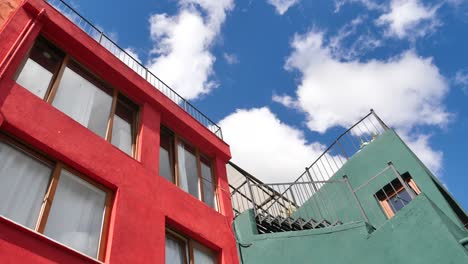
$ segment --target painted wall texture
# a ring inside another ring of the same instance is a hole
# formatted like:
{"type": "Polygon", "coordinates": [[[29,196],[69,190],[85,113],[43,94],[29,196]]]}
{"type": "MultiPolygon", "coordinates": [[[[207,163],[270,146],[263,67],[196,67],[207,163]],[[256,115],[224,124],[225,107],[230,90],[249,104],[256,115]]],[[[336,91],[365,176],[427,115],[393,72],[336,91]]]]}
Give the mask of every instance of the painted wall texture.
{"type": "MultiPolygon", "coordinates": [[[[0,8],[18,8],[13,12],[3,9],[1,22],[7,21],[0,29],[0,133],[6,133],[55,160],[63,162],[93,180],[111,189],[114,194],[104,263],[165,263],[165,237],[166,227],[170,227],[218,252],[219,262],[225,264],[238,263],[236,245],[231,225],[233,218],[225,166],[230,157],[229,146],[175,104],[52,7],[42,0],[27,0],[16,6],[10,1],[2,1],[0,8]],[[42,35],[131,99],[140,106],[140,117],[138,131],[138,156],[133,159],[106,141],[16,83],[12,78],[38,35],[42,35]],[[192,144],[211,159],[218,188],[220,212],[214,210],[158,175],[160,127],[162,123],[192,144]]],[[[0,217],[0,263],[99,263],[26,228],[0,217]]]]}
{"type": "Polygon", "coordinates": [[[369,264],[380,263],[384,264],[405,263],[423,264],[432,263],[457,264],[468,263],[468,251],[458,242],[462,238],[468,236],[468,232],[461,229],[449,219],[445,215],[426,195],[421,194],[389,221],[373,232],[369,232],[369,227],[363,222],[351,223],[329,228],[312,230],[286,232],[270,234],[255,234],[253,214],[250,210],[237,217],[234,225],[239,243],[240,256],[242,263],[248,264],[253,263],[257,264],[294,263],[300,264],[311,263],[320,263],[335,264],[350,263],[369,264]]]}

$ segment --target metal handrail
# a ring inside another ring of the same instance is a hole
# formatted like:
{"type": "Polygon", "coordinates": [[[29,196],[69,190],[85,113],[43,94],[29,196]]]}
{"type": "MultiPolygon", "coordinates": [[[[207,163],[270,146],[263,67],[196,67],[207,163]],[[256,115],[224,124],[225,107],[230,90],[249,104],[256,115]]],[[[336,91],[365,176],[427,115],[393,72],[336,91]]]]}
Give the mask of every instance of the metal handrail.
{"type": "Polygon", "coordinates": [[[191,116],[197,121],[221,139],[223,139],[221,128],[213,121],[180,95],[168,85],[160,79],[147,68],[124,49],[122,48],[102,31],[81,15],[68,4],[62,0],[44,0],[48,3],[71,21],[115,56],[121,60],[125,64],[175,103],[191,116]],[[111,47],[106,47],[107,42],[111,44],[111,47]],[[123,61],[126,57],[128,61],[123,61]]]}
{"type": "MultiPolygon", "coordinates": [[[[306,168],[305,172],[300,175],[287,189],[285,189],[282,195],[290,190],[293,185],[297,184],[301,180],[304,175],[310,175],[308,176],[312,178],[309,181],[320,182],[320,180],[316,180],[311,177],[309,170],[313,168],[313,166],[319,162],[325,155],[329,153],[329,151],[339,143],[341,139],[347,135],[355,128],[360,124],[372,116],[376,119],[378,123],[384,131],[388,130],[389,128],[375,112],[373,109],[370,109],[370,112],[338,136],[327,148],[311,165],[306,168]]],[[[349,156],[345,153],[341,153],[346,155],[343,157],[347,160],[353,155],[349,156]]],[[[375,124],[371,124],[376,128],[374,132],[379,132],[379,129],[375,127],[375,124]]],[[[328,175],[329,177],[334,176],[332,175],[328,175]]],[[[327,180],[326,178],[322,180],[327,180]]],[[[341,151],[345,152],[344,150],[341,151]]],[[[342,165],[345,163],[341,164],[342,165]]]]}

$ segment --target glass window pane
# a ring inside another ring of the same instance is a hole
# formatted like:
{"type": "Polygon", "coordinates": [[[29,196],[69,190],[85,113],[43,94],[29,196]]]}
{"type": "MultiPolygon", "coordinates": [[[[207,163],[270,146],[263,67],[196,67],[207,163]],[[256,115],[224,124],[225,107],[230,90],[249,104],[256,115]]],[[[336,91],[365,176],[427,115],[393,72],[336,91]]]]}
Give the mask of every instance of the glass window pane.
{"type": "Polygon", "coordinates": [[[182,142],[178,142],[178,158],[179,180],[179,187],[196,197],[199,198],[198,174],[197,169],[197,161],[196,157],[193,153],[193,150],[188,146],[182,142]]]}
{"type": "Polygon", "coordinates": [[[213,251],[199,244],[194,242],[193,244],[194,264],[213,264],[217,263],[216,255],[215,255],[213,251]]]}
{"type": "Polygon", "coordinates": [[[161,176],[172,182],[174,182],[173,178],[173,174],[174,168],[173,170],[172,155],[173,137],[167,133],[163,131],[161,131],[160,141],[159,174],[161,176]]]}
{"type": "Polygon", "coordinates": [[[165,263],[170,264],[186,264],[187,249],[184,242],[174,238],[166,235],[165,256],[165,263]]]}
{"type": "Polygon", "coordinates": [[[60,110],[84,126],[88,128],[105,139],[113,97],[101,89],[102,85],[96,80],[72,62],[64,71],[63,75],[52,105],[60,110]]]}
{"type": "Polygon", "coordinates": [[[46,165],[28,156],[22,152],[0,141],[0,214],[12,220],[28,227],[34,229],[38,219],[39,213],[45,194],[49,182],[52,169],[46,165]]]}
{"type": "Polygon", "coordinates": [[[201,164],[202,180],[203,188],[204,202],[214,209],[216,209],[215,205],[215,201],[214,188],[213,189],[214,184],[212,174],[211,167],[204,162],[202,160],[201,164]]]}
{"type": "Polygon", "coordinates": [[[407,189],[402,189],[398,194],[390,198],[389,199],[389,203],[391,203],[391,206],[390,206],[395,213],[402,209],[403,207],[411,201],[411,197],[407,191],[405,190],[407,189]]]}
{"type": "Polygon", "coordinates": [[[132,156],[132,148],[133,150],[132,143],[133,143],[132,136],[132,125],[127,122],[127,121],[116,115],[114,117],[112,133],[112,144],[114,145],[129,155],[132,156]]]}
{"type": "Polygon", "coordinates": [[[69,172],[65,170],[62,170],[45,229],[44,234],[91,257],[97,257],[98,250],[105,208],[106,193],[69,172]]]}
{"type": "Polygon", "coordinates": [[[59,67],[64,55],[44,40],[39,38],[34,45],[29,54],[29,57],[21,70],[16,80],[16,82],[41,98],[44,98],[48,88],[54,72],[58,70],[59,67]]]}
{"type": "Polygon", "coordinates": [[[120,149],[125,152],[132,157],[133,152],[134,136],[134,120],[136,112],[137,107],[131,102],[127,99],[120,95],[119,95],[117,104],[113,123],[112,136],[112,143],[120,149]]]}

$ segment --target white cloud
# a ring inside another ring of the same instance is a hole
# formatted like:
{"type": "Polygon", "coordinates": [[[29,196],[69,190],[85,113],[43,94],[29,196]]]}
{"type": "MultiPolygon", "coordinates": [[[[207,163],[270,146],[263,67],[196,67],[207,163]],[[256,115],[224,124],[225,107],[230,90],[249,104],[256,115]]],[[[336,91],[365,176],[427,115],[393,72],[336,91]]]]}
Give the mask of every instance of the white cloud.
{"type": "Polygon", "coordinates": [[[464,70],[460,70],[455,73],[455,77],[453,79],[453,83],[458,86],[466,93],[468,92],[468,69],[462,69],[464,70]]]}
{"type": "Polygon", "coordinates": [[[416,55],[414,51],[407,51],[399,55],[384,61],[374,60],[363,62],[356,60],[345,62],[333,57],[329,47],[323,45],[323,33],[311,31],[303,35],[296,35],[292,43],[293,52],[288,58],[284,68],[288,70],[298,70],[302,76],[296,92],[297,107],[307,114],[307,125],[311,130],[323,133],[333,126],[349,126],[373,108],[389,123],[396,127],[408,130],[417,125],[435,125],[442,126],[446,124],[450,115],[444,108],[443,100],[448,91],[448,84],[430,58],[422,58],[416,55]]]}
{"type": "Polygon", "coordinates": [[[442,153],[431,148],[428,135],[417,133],[410,133],[415,127],[423,125],[431,125],[439,127],[444,127],[452,116],[445,108],[443,101],[449,90],[448,82],[441,74],[430,58],[419,57],[414,51],[410,50],[386,60],[371,60],[363,62],[358,60],[344,61],[334,56],[330,47],[325,44],[323,38],[323,32],[311,31],[302,35],[296,35],[291,44],[293,50],[285,64],[285,68],[290,71],[296,70],[300,72],[301,77],[294,97],[287,95],[273,95],[273,100],[289,107],[295,108],[305,113],[307,125],[312,131],[324,133],[329,129],[336,126],[349,127],[372,108],[389,124],[400,131],[407,131],[403,135],[405,140],[427,166],[437,173],[442,169],[442,153]]]}
{"type": "Polygon", "coordinates": [[[358,57],[364,53],[376,49],[382,45],[382,41],[372,36],[370,32],[359,32],[359,36],[355,38],[352,42],[352,44],[348,44],[349,40],[352,40],[353,37],[358,34],[358,27],[366,23],[367,17],[362,16],[358,16],[349,23],[347,23],[339,29],[336,35],[330,38],[329,47],[333,56],[343,59],[347,60],[351,60],[358,57]]]}
{"type": "Polygon", "coordinates": [[[323,152],[326,147],[318,143],[308,143],[305,138],[303,132],[282,122],[266,107],[247,109],[240,109],[224,118],[219,124],[223,129],[223,135],[225,140],[230,146],[234,162],[257,177],[265,182],[287,182],[295,180],[304,170],[305,166],[307,166],[323,152]]]}
{"type": "Polygon", "coordinates": [[[156,57],[150,59],[149,69],[184,97],[188,99],[196,98],[201,95],[208,93],[218,85],[212,79],[213,73],[213,65],[216,59],[210,50],[213,43],[220,32],[220,28],[226,17],[226,13],[233,8],[233,0],[179,0],[179,11],[176,15],[170,16],[166,14],[156,14],[150,17],[150,30],[154,45],[152,52],[156,57]]]}
{"type": "Polygon", "coordinates": [[[225,60],[228,64],[235,64],[239,63],[239,59],[238,58],[235,54],[223,53],[223,56],[225,60]]]}
{"type": "Polygon", "coordinates": [[[274,94],[272,97],[272,99],[273,101],[281,104],[287,107],[291,108],[295,108],[297,107],[297,103],[295,99],[290,96],[286,95],[280,95],[274,94]]]}
{"type": "Polygon", "coordinates": [[[387,27],[386,32],[387,36],[394,36],[401,39],[407,37],[414,38],[418,36],[423,36],[431,32],[440,25],[440,21],[437,18],[436,13],[440,5],[436,5],[431,7],[423,5],[419,0],[392,0],[390,6],[389,12],[382,15],[377,19],[376,23],[387,27]]]}
{"type": "Polygon", "coordinates": [[[299,2],[299,0],[267,0],[268,3],[274,6],[278,14],[282,15],[287,12],[288,9],[299,2]]]}
{"type": "Polygon", "coordinates": [[[431,136],[424,134],[416,134],[411,136],[410,133],[402,131],[398,131],[398,133],[402,138],[405,142],[425,165],[437,176],[442,177],[443,152],[432,149],[429,142],[431,136]]]}
{"type": "Polygon", "coordinates": [[[126,53],[132,57],[132,58],[141,63],[141,58],[140,60],[139,56],[133,48],[128,48],[124,49],[126,53]]]}
{"type": "Polygon", "coordinates": [[[333,12],[337,13],[340,12],[341,8],[346,4],[349,4],[358,3],[370,10],[382,10],[384,9],[384,5],[382,5],[382,4],[372,0],[335,0],[335,11],[333,12]]]}

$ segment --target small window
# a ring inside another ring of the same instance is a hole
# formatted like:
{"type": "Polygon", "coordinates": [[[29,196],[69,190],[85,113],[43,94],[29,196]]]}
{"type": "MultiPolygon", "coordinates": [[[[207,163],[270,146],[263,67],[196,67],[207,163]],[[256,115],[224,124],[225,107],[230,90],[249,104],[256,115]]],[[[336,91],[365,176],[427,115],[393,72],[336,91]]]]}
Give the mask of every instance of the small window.
{"type": "Polygon", "coordinates": [[[135,156],[136,134],[138,106],[89,71],[41,37],[39,37],[17,75],[16,82],[36,95],[43,99],[79,123],[111,143],[124,152],[131,156],[135,156]]]}
{"type": "Polygon", "coordinates": [[[217,210],[216,189],[216,185],[215,178],[213,174],[211,162],[209,158],[199,152],[199,150],[186,142],[179,137],[175,135],[166,128],[162,127],[161,130],[160,144],[159,175],[174,183],[185,191],[204,202],[209,206],[217,210]]]}
{"type": "Polygon", "coordinates": [[[45,159],[41,156],[27,150],[7,137],[0,136],[0,215],[10,219],[91,257],[103,259],[106,237],[103,235],[107,229],[106,223],[110,212],[110,200],[112,196],[111,192],[99,184],[89,181],[61,164],[45,159]]]}
{"type": "Polygon", "coordinates": [[[218,263],[217,258],[217,254],[212,250],[200,244],[193,240],[184,237],[170,230],[167,230],[166,234],[165,259],[165,263],[172,264],[214,264],[218,263]]]}
{"type": "Polygon", "coordinates": [[[411,202],[412,198],[409,192],[412,192],[417,195],[421,192],[415,183],[409,176],[408,174],[402,176],[409,189],[407,189],[400,183],[399,179],[395,179],[390,183],[385,186],[375,194],[375,196],[379,202],[384,212],[388,218],[392,218],[395,214],[405,206],[411,202]]]}

